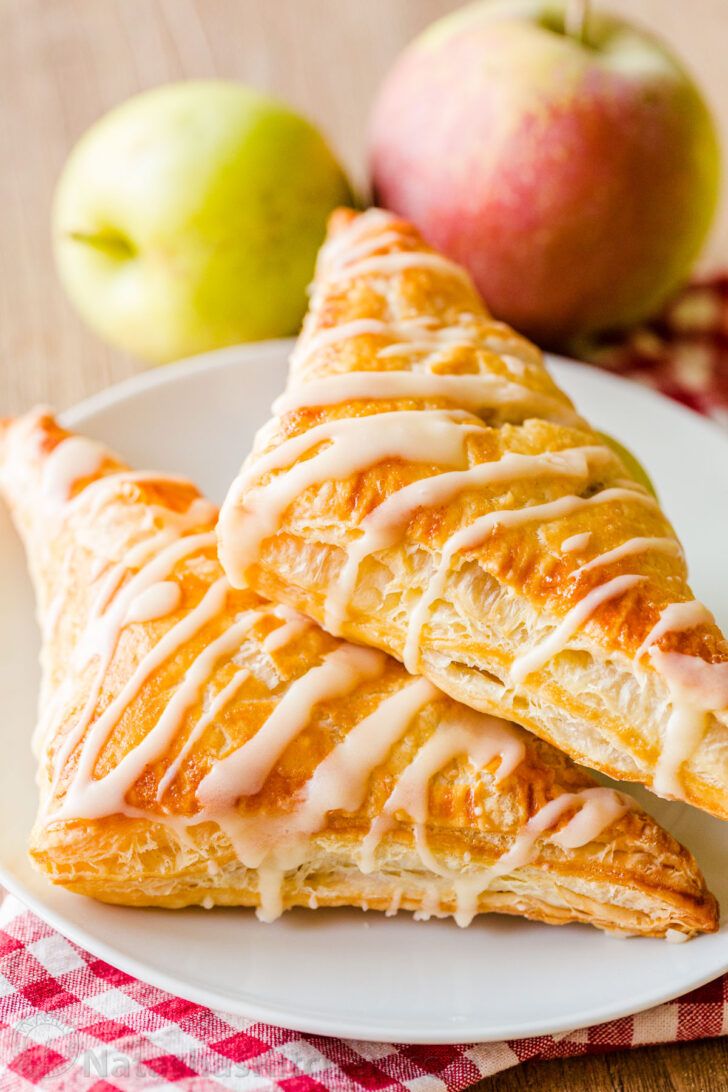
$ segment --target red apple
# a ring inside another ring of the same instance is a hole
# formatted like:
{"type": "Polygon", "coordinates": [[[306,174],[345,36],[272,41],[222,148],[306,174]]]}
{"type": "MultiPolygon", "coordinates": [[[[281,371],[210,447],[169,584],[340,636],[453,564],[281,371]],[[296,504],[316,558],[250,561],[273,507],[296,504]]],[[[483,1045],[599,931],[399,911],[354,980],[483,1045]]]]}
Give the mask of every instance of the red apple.
{"type": "Polygon", "coordinates": [[[588,13],[578,33],[567,33],[564,5],[512,0],[504,3],[477,3],[433,25],[404,52],[386,81],[373,113],[370,143],[372,184],[377,202],[414,221],[430,242],[468,267],[492,312],[545,344],[561,344],[576,337],[635,323],[653,312],[685,277],[703,242],[714,213],[718,191],[719,153],[714,125],[698,89],[664,45],[645,31],[599,12],[588,13]]]}

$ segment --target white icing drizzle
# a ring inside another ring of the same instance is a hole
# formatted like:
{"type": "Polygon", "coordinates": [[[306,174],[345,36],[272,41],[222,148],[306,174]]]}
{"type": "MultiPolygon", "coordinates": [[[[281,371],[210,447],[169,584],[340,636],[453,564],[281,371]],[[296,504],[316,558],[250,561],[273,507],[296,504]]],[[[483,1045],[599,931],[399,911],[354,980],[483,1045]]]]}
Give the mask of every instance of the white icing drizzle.
{"type": "Polygon", "coordinates": [[[335,263],[346,253],[347,249],[353,246],[369,233],[372,232],[372,239],[376,239],[376,232],[383,228],[387,228],[396,221],[396,217],[391,213],[385,210],[377,208],[371,208],[361,215],[355,218],[348,224],[327,240],[322,247],[318,259],[319,267],[323,269],[329,264],[335,263]]]}
{"type": "MultiPolygon", "coordinates": [[[[302,797],[293,810],[278,817],[267,814],[244,815],[234,811],[233,794],[225,796],[221,805],[216,801],[202,808],[200,815],[215,819],[228,834],[239,858],[248,867],[255,868],[263,861],[282,866],[295,867],[305,859],[309,838],[323,826],[328,813],[339,810],[354,813],[362,806],[372,772],[384,761],[394,745],[400,740],[419,711],[442,696],[432,685],[422,679],[418,679],[383,700],[372,713],[353,727],[316,768],[305,789],[302,797]]],[[[308,716],[299,721],[298,732],[307,725],[308,716]]],[[[265,724],[259,731],[267,731],[265,724]]]]}
{"type": "Polygon", "coordinates": [[[280,446],[265,454],[243,471],[229,492],[220,514],[220,556],[228,576],[235,585],[244,585],[246,569],[256,561],[261,543],[275,533],[286,510],[306,489],[320,482],[342,480],[388,459],[444,465],[462,465],[465,460],[465,445],[468,435],[481,427],[470,415],[457,411],[401,411],[358,418],[329,421],[283,442],[280,446]],[[286,470],[264,485],[246,492],[254,481],[276,470],[286,470]],[[295,462],[320,444],[325,446],[309,458],[295,462]]]}
{"type": "Polygon", "coordinates": [[[393,892],[391,899],[385,911],[385,917],[391,917],[396,916],[400,908],[402,897],[404,892],[402,887],[396,887],[393,892]]]}
{"type": "Polygon", "coordinates": [[[149,622],[167,616],[175,611],[179,607],[182,597],[182,593],[179,584],[173,581],[162,581],[151,585],[134,598],[129,605],[124,624],[149,622]]]}
{"type": "Polygon", "coordinates": [[[441,917],[446,916],[440,912],[440,898],[437,890],[433,884],[425,884],[422,895],[420,908],[415,911],[413,915],[413,920],[427,922],[433,917],[441,917]]]}
{"type": "Polygon", "coordinates": [[[67,503],[76,484],[85,478],[89,478],[97,474],[104,461],[109,457],[106,449],[94,441],[78,436],[70,436],[59,443],[47,457],[43,466],[41,489],[46,500],[54,507],[61,507],[67,503]]]}
{"type": "Polygon", "coordinates": [[[628,489],[606,489],[588,498],[568,495],[552,501],[516,509],[500,509],[484,515],[451,536],[443,548],[441,558],[427,587],[410,616],[403,658],[406,667],[412,674],[417,672],[420,659],[420,635],[434,602],[442,595],[448,578],[453,557],[458,553],[480,547],[491,533],[497,529],[520,526],[536,520],[547,522],[585,511],[593,507],[619,500],[630,501],[656,508],[658,503],[646,494],[628,489]]]}
{"type": "Polygon", "coordinates": [[[728,662],[707,662],[698,657],[674,652],[663,652],[654,649],[651,655],[653,663],[663,676],[670,679],[673,685],[686,693],[694,695],[695,699],[706,709],[721,710],[728,707],[728,662]]]}
{"type": "Polygon", "coordinates": [[[298,638],[306,630],[312,626],[312,621],[304,615],[284,605],[276,605],[270,613],[283,620],[283,624],[270,632],[264,640],[262,646],[264,651],[269,654],[278,650],[288,645],[298,638]]]}
{"type": "MultiPolygon", "coordinates": [[[[464,348],[475,348],[473,341],[473,331],[458,325],[450,325],[432,329],[424,328],[418,340],[412,338],[384,346],[377,351],[377,359],[389,359],[403,356],[408,358],[434,354],[436,352],[457,347],[464,348]]],[[[414,372],[428,373],[428,369],[422,367],[422,362],[414,365],[414,372]]],[[[478,373],[470,373],[470,379],[478,378],[478,373]]],[[[429,371],[429,375],[447,374],[429,371]]],[[[494,378],[488,373],[483,374],[488,379],[494,378]]],[[[450,378],[457,378],[456,373],[451,373],[450,378]]],[[[362,373],[347,373],[352,375],[362,373]]]]}
{"type": "MultiPolygon", "coordinates": [[[[295,470],[294,462],[320,444],[330,442],[333,448],[340,441],[339,447],[351,452],[346,461],[353,463],[354,470],[348,471],[345,476],[382,458],[392,457],[413,461],[424,461],[451,464],[462,461],[465,439],[469,433],[479,431],[481,427],[465,411],[451,410],[403,411],[326,422],[290,438],[278,447],[262,455],[248,471],[248,476],[253,480],[276,470],[295,470]],[[369,463],[363,461],[367,450],[371,452],[369,463]]],[[[333,466],[337,478],[342,477],[333,466]]],[[[328,465],[323,476],[330,472],[328,465]]]]}
{"type": "Polygon", "coordinates": [[[314,707],[321,702],[346,695],[355,689],[363,680],[373,678],[384,670],[386,659],[383,653],[345,644],[324,658],[322,663],[292,683],[264,725],[243,745],[215,764],[198,786],[197,797],[203,808],[213,813],[223,813],[233,807],[240,797],[257,793],[287,746],[309,722],[314,707]]]}
{"type": "MultiPolygon", "coordinates": [[[[376,356],[385,359],[391,356],[418,356],[461,344],[481,351],[499,354],[510,370],[524,378],[534,365],[540,374],[541,368],[540,360],[523,360],[509,352],[513,347],[511,342],[499,337],[499,326],[485,316],[461,312],[456,325],[442,326],[435,316],[414,316],[396,321],[368,318],[355,319],[335,326],[322,328],[311,334],[305,333],[295,347],[290,359],[291,377],[289,388],[295,380],[301,383],[301,375],[313,357],[323,349],[360,336],[379,336],[390,339],[394,343],[378,348],[376,356]]],[[[285,405],[289,396],[294,409],[295,403],[294,394],[290,391],[282,396],[283,401],[274,405],[274,412],[284,412],[277,405],[285,405]]],[[[518,343],[521,351],[529,349],[528,343],[518,343]]],[[[566,413],[566,406],[560,402],[558,410],[566,413]]],[[[479,378],[491,380],[490,373],[486,373],[479,378]]],[[[579,421],[578,415],[572,413],[572,422],[579,421]]],[[[328,375],[327,380],[336,378],[328,375]]]]}
{"type": "MultiPolygon", "coordinates": [[[[442,722],[402,773],[379,815],[373,822],[360,850],[359,865],[362,872],[369,873],[374,870],[376,849],[383,836],[394,824],[396,812],[402,810],[410,816],[417,826],[424,826],[427,820],[429,787],[432,777],[460,755],[467,755],[471,763],[481,768],[488,767],[497,757],[500,761],[494,777],[496,783],[503,781],[519,766],[525,756],[525,747],[522,737],[505,721],[472,710],[458,709],[455,722],[442,722]]],[[[427,861],[423,861],[426,867],[430,867],[427,861]]]]}
{"type": "Polygon", "coordinates": [[[97,779],[93,776],[97,760],[109,736],[127,708],[153,673],[223,611],[230,586],[225,578],[220,578],[208,588],[200,602],[175,625],[164,634],[142,659],[114,699],[93,723],[82,746],[77,768],[54,818],[95,818],[124,811],[126,794],[148,765],[163,755],[178,731],[183,717],[198,698],[200,689],[209,677],[212,665],[223,655],[237,649],[244,629],[235,624],[204,649],[189,669],[156,725],[133,750],[129,751],[110,772],[97,779]]]}
{"type": "Polygon", "coordinates": [[[613,484],[618,487],[629,487],[649,493],[654,496],[643,484],[630,477],[622,477],[620,478],[615,478],[613,484]]]}
{"type": "Polygon", "coordinates": [[[531,455],[508,453],[493,461],[474,465],[465,470],[446,472],[416,481],[394,493],[363,519],[359,526],[360,537],[348,548],[345,562],[336,582],[330,587],[325,604],[325,625],[331,633],[340,633],[348,605],[355,587],[360,567],[366,557],[395,545],[403,533],[407,524],[417,510],[446,504],[465,492],[501,482],[525,480],[543,476],[563,476],[586,480],[593,465],[614,457],[606,447],[594,446],[531,455]]]}
{"type": "Polygon", "coordinates": [[[320,763],[308,785],[304,801],[297,810],[294,818],[296,829],[310,834],[319,829],[327,813],[338,810],[355,812],[362,806],[371,774],[387,757],[395,743],[403,736],[416,714],[424,707],[442,696],[438,690],[425,679],[418,678],[382,701],[376,709],[350,730],[339,745],[320,763]]]}
{"type": "Polygon", "coordinates": [[[604,567],[626,557],[645,552],[654,551],[670,554],[676,557],[683,558],[683,551],[677,539],[666,537],[634,537],[625,541],[616,547],[599,555],[583,564],[572,573],[572,577],[576,578],[580,575],[600,567],[604,567]]]}
{"type": "Polygon", "coordinates": [[[266,923],[271,923],[281,916],[283,909],[282,887],[284,876],[284,870],[270,863],[264,862],[259,865],[257,870],[258,882],[259,905],[255,912],[259,920],[266,923]]]}
{"type": "MultiPolygon", "coordinates": [[[[135,597],[143,596],[147,586],[163,579],[179,560],[202,549],[215,546],[215,535],[210,533],[180,539],[178,527],[186,525],[181,513],[173,513],[176,518],[173,526],[128,550],[126,561],[102,568],[95,566],[100,584],[89,612],[86,626],[74,647],[71,669],[39,717],[34,734],[34,748],[38,746],[72,692],[75,669],[81,669],[99,653],[100,658],[89,697],[80,720],[64,742],[61,752],[62,762],[66,760],[81,737],[95,708],[106,671],[114,654],[119,634],[129,620],[128,611],[135,597]],[[141,567],[124,589],[123,596],[115,606],[107,611],[122,582],[132,569],[141,567]],[[147,568],[150,561],[155,561],[153,568],[147,568]]],[[[47,608],[53,617],[61,614],[65,601],[62,583],[47,608]]],[[[193,512],[188,522],[190,526],[199,526],[199,521],[193,512]]]]}
{"type": "Polygon", "coordinates": [[[562,553],[579,552],[583,550],[587,547],[592,536],[592,532],[588,531],[570,536],[563,541],[560,548],[562,553]]]}
{"type": "Polygon", "coordinates": [[[415,715],[426,705],[441,695],[427,680],[419,679],[384,700],[373,713],[357,724],[317,767],[307,786],[303,800],[293,813],[276,820],[271,816],[249,817],[212,812],[229,835],[240,859],[251,868],[257,867],[264,877],[259,886],[261,905],[256,912],[261,921],[272,921],[282,913],[281,891],[286,869],[295,868],[305,859],[309,838],[321,828],[329,812],[340,810],[354,812],[362,806],[371,774],[386,758],[392,747],[405,733],[415,715]]]}
{"type": "Polygon", "coordinates": [[[365,257],[369,257],[375,251],[391,246],[400,245],[404,240],[402,233],[395,230],[385,230],[369,236],[362,241],[353,243],[349,242],[345,250],[341,250],[338,255],[332,255],[329,251],[325,256],[325,265],[326,273],[330,274],[332,270],[347,267],[365,257]]]}
{"type": "Polygon", "coordinates": [[[672,704],[653,781],[653,788],[659,794],[670,798],[683,796],[681,770],[700,744],[706,728],[708,714],[728,708],[728,662],[708,663],[699,657],[673,652],[664,652],[652,647],[650,653],[652,665],[666,681],[672,704]]]}
{"type": "Polygon", "coordinates": [[[96,558],[92,559],[88,574],[90,580],[93,584],[97,580],[108,570],[110,563],[106,557],[102,556],[97,556],[96,558]]]}
{"type": "MultiPolygon", "coordinates": [[[[482,414],[495,409],[518,410],[521,417],[541,417],[571,425],[578,421],[577,415],[556,397],[513,382],[502,376],[485,373],[465,374],[436,373],[428,370],[412,370],[347,372],[310,380],[291,386],[273,403],[273,411],[279,415],[306,407],[335,405],[357,400],[424,399],[443,398],[475,413],[482,414]]],[[[412,350],[412,342],[389,347],[400,352],[412,350]]],[[[387,350],[382,350],[379,355],[383,356],[387,350]]]]}
{"type": "MultiPolygon", "coordinates": [[[[90,622],[95,621],[105,612],[111,600],[118,590],[124,578],[128,575],[129,569],[125,563],[119,563],[109,567],[106,571],[101,574],[102,579],[91,607],[89,615],[90,622]]],[[[144,582],[140,580],[141,590],[128,604],[126,618],[134,598],[138,598],[144,594],[145,587],[144,582]]],[[[85,644],[91,644],[87,640],[85,644]]]]}
{"type": "Polygon", "coordinates": [[[23,416],[12,420],[4,426],[2,435],[3,455],[1,472],[5,478],[8,464],[13,463],[11,477],[25,477],[22,470],[27,468],[27,464],[42,454],[40,446],[44,434],[43,418],[53,417],[53,409],[46,405],[38,405],[23,416]]]}
{"type": "Polygon", "coordinates": [[[684,602],[670,604],[661,611],[659,618],[635,654],[636,662],[649,652],[651,664],[665,679],[671,699],[671,706],[653,781],[653,788],[660,795],[680,798],[684,795],[680,771],[699,745],[705,731],[708,713],[724,708],[728,703],[728,682],[724,689],[722,680],[716,692],[714,681],[728,675],[728,671],[715,670],[728,665],[706,664],[701,658],[673,653],[664,653],[653,647],[667,633],[686,631],[702,625],[714,625],[714,619],[710,611],[696,599],[684,602]]]}
{"type": "Polygon", "coordinates": [[[160,781],[158,788],[157,799],[161,801],[167,790],[177,776],[185,760],[208,726],[214,722],[226,706],[234,699],[241,687],[251,677],[251,672],[247,669],[241,668],[217,694],[206,711],[199,719],[185,741],[177,756],[172,760],[160,781]]]}
{"type": "MultiPolygon", "coordinates": [[[[178,485],[197,492],[196,488],[190,480],[184,477],[152,471],[139,471],[127,469],[100,477],[88,483],[85,488],[72,499],[68,506],[71,511],[90,506],[91,514],[95,515],[112,501],[120,499],[119,486],[143,484],[178,485]]],[[[215,506],[205,498],[196,495],[189,506],[195,505],[194,511],[212,513],[212,518],[206,522],[214,521],[215,506]]],[[[165,509],[169,516],[176,515],[171,510],[165,509]]],[[[199,515],[199,522],[204,522],[199,515]]]]}
{"type": "MultiPolygon", "coordinates": [[[[307,338],[302,338],[295,347],[290,358],[290,366],[292,375],[302,371],[311,358],[323,349],[360,336],[395,336],[406,338],[410,329],[422,332],[423,320],[413,320],[413,324],[391,323],[378,319],[364,318],[354,320],[331,327],[322,329],[307,338]]],[[[277,407],[286,399],[288,391],[273,403],[273,412],[279,414],[288,411],[277,407]]]]}
{"type": "Polygon", "coordinates": [[[455,921],[462,927],[469,925],[478,910],[479,896],[497,879],[527,866],[535,857],[540,839],[559,821],[566,811],[574,807],[578,809],[566,825],[547,840],[565,849],[574,849],[588,844],[626,813],[634,805],[630,799],[611,789],[596,787],[573,793],[562,793],[540,809],[517,836],[510,848],[491,866],[484,870],[475,869],[471,873],[453,875],[441,868],[430,854],[431,863],[440,874],[452,879],[456,898],[455,921]]]}
{"type": "Polygon", "coordinates": [[[650,631],[635,654],[635,659],[639,660],[664,635],[668,633],[685,631],[703,625],[714,625],[714,618],[711,612],[700,602],[695,599],[684,602],[670,604],[661,611],[658,621],[650,631]]]}
{"type": "Polygon", "coordinates": [[[510,679],[517,685],[521,684],[529,675],[538,670],[562,651],[576,631],[581,628],[604,603],[623,596],[627,591],[645,580],[644,576],[630,574],[618,576],[588,592],[576,605],[569,610],[560,623],[548,636],[534,647],[514,658],[510,668],[510,679]]]}
{"type": "Polygon", "coordinates": [[[496,759],[500,760],[495,776],[496,783],[505,780],[520,764],[525,756],[525,746],[521,737],[505,722],[494,717],[468,710],[459,710],[458,720],[441,728],[430,737],[401,776],[384,807],[383,814],[392,815],[401,808],[417,823],[425,823],[427,819],[429,782],[434,775],[460,754],[466,754],[471,762],[482,769],[496,759]]]}
{"type": "MultiPolygon", "coordinates": [[[[373,822],[362,846],[359,868],[366,873],[374,870],[376,850],[382,838],[394,825],[397,811],[405,813],[414,823],[415,843],[424,868],[451,881],[456,899],[456,921],[462,926],[468,925],[477,911],[479,897],[494,880],[528,864],[538,848],[538,840],[558,822],[567,810],[576,809],[575,814],[562,830],[549,839],[564,849],[578,848],[592,841],[632,806],[632,801],[611,789],[591,788],[574,793],[562,793],[539,810],[516,837],[511,846],[491,867],[456,873],[440,865],[427,844],[426,832],[430,783],[433,777],[462,754],[481,769],[498,757],[502,757],[495,779],[501,781],[518,766],[525,752],[522,740],[508,725],[494,718],[473,713],[474,720],[441,726],[418,752],[400,777],[381,813],[373,822]]],[[[433,906],[431,897],[423,911],[429,915],[437,910],[440,901],[431,889],[437,903],[433,906]]]]}
{"type": "Polygon", "coordinates": [[[385,211],[374,209],[367,212],[327,241],[321,251],[317,268],[320,277],[331,279],[338,276],[358,276],[372,272],[381,273],[397,272],[409,268],[428,268],[456,276],[465,282],[472,292],[472,284],[464,269],[437,253],[407,250],[369,257],[373,251],[389,246],[403,244],[411,245],[413,239],[408,234],[393,227],[398,219],[385,211]]]}
{"type": "Polygon", "coordinates": [[[564,849],[574,849],[589,844],[634,806],[631,799],[614,790],[602,787],[595,787],[572,793],[562,793],[541,808],[528,822],[523,830],[517,836],[509,850],[503,855],[483,874],[455,880],[458,902],[457,924],[468,925],[477,909],[478,896],[495,880],[529,864],[537,852],[539,839],[557,824],[566,811],[574,807],[578,809],[566,825],[548,840],[564,849]]]}
{"type": "Polygon", "coordinates": [[[390,253],[361,259],[351,264],[339,264],[327,270],[327,277],[331,280],[350,279],[370,275],[387,275],[411,269],[436,272],[457,279],[471,292],[475,291],[471,280],[465,269],[448,259],[436,253],[415,250],[390,253]]]}
{"type": "MultiPolygon", "coordinates": [[[[214,532],[203,533],[176,538],[152,557],[118,590],[129,569],[125,563],[112,568],[104,579],[90,613],[88,624],[78,644],[78,656],[81,667],[99,653],[104,660],[103,651],[113,654],[119,636],[126,622],[133,603],[159,582],[165,582],[176,565],[180,562],[196,554],[215,547],[216,541],[214,532]]],[[[132,559],[128,556],[127,563],[132,564],[132,559]]]]}
{"type": "MultiPolygon", "coordinates": [[[[76,648],[73,667],[80,668],[97,656],[98,662],[85,706],[75,720],[74,726],[68,733],[55,759],[56,775],[53,789],[68,759],[86,732],[94,715],[108,667],[111,662],[131,604],[145,589],[167,576],[178,562],[205,549],[214,548],[216,541],[214,533],[208,532],[179,539],[169,545],[144,566],[117,592],[118,587],[126,570],[121,566],[114,568],[104,582],[95,605],[91,611],[88,624],[76,648]]],[[[48,720],[52,719],[68,697],[68,689],[61,686],[48,711],[48,720]]]]}

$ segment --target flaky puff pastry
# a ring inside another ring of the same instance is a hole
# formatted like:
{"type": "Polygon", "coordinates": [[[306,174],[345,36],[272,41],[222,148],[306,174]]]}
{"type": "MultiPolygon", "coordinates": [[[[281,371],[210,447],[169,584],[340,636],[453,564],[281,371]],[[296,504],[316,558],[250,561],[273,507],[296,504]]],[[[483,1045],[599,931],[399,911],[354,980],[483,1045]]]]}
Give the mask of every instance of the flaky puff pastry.
{"type": "Polygon", "coordinates": [[[581,419],[548,375],[538,349],[489,316],[463,269],[429,249],[411,225],[377,209],[361,214],[336,212],[319,259],[309,312],[291,363],[289,384],[224,503],[219,526],[221,558],[230,580],[301,610],[338,635],[388,651],[457,699],[479,710],[511,718],[589,766],[728,818],[728,646],[709,612],[690,592],[682,549],[657,501],[633,476],[613,449],[581,419]]]}
{"type": "Polygon", "coordinates": [[[464,925],[478,912],[498,911],[555,923],[581,921],[619,932],[680,938],[717,928],[717,908],[691,855],[624,795],[599,786],[558,751],[517,728],[459,705],[382,653],[337,641],[301,615],[229,586],[216,559],[213,507],[186,480],[132,471],[96,443],[70,435],[42,411],[7,425],[0,443],[0,482],[25,543],[39,602],[44,684],[36,743],[41,803],[31,842],[31,857],[48,878],[81,894],[128,905],[250,905],[268,920],[290,906],[354,906],[455,916],[464,925]]]}

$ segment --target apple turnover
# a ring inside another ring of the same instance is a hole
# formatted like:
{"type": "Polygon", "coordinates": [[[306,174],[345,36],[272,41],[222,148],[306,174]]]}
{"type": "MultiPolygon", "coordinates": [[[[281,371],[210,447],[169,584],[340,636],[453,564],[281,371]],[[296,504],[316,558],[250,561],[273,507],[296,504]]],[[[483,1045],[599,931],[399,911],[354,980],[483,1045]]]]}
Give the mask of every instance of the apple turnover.
{"type": "Polygon", "coordinates": [[[582,921],[613,931],[679,939],[717,928],[717,908],[691,855],[624,794],[601,786],[548,744],[506,722],[464,707],[378,650],[354,646],[330,636],[304,616],[229,585],[215,556],[215,509],[186,479],[132,471],[97,443],[66,433],[43,410],[3,426],[0,442],[0,484],[25,544],[37,594],[42,635],[43,689],[35,745],[39,765],[40,809],[30,842],[33,860],[50,879],[76,892],[111,902],[140,906],[251,905],[267,921],[289,907],[354,906],[393,913],[402,907],[423,917],[453,914],[463,926],[478,912],[499,911],[553,923],[582,921]]]}
{"type": "Polygon", "coordinates": [[[488,314],[463,269],[427,247],[412,226],[379,209],[360,214],[339,210],[320,255],[307,320],[291,361],[289,384],[225,500],[219,526],[221,560],[233,586],[247,585],[312,617],[331,633],[387,651],[466,705],[516,721],[584,764],[728,818],[728,646],[712,616],[690,591],[682,548],[656,498],[630,474],[617,453],[583,420],[548,375],[539,350],[488,314]]]}

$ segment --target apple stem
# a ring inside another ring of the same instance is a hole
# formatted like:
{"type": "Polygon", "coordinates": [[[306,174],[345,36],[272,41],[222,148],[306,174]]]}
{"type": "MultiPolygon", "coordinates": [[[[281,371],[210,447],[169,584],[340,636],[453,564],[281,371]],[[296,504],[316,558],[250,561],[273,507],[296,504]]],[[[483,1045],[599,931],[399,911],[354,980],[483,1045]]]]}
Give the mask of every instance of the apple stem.
{"type": "Polygon", "coordinates": [[[95,233],[79,231],[70,231],[67,236],[72,240],[92,247],[114,258],[133,258],[136,254],[136,248],[127,238],[118,233],[107,231],[100,231],[95,233]]]}
{"type": "Polygon", "coordinates": [[[586,41],[590,4],[589,0],[567,0],[564,21],[564,30],[567,35],[580,42],[586,41]]]}

